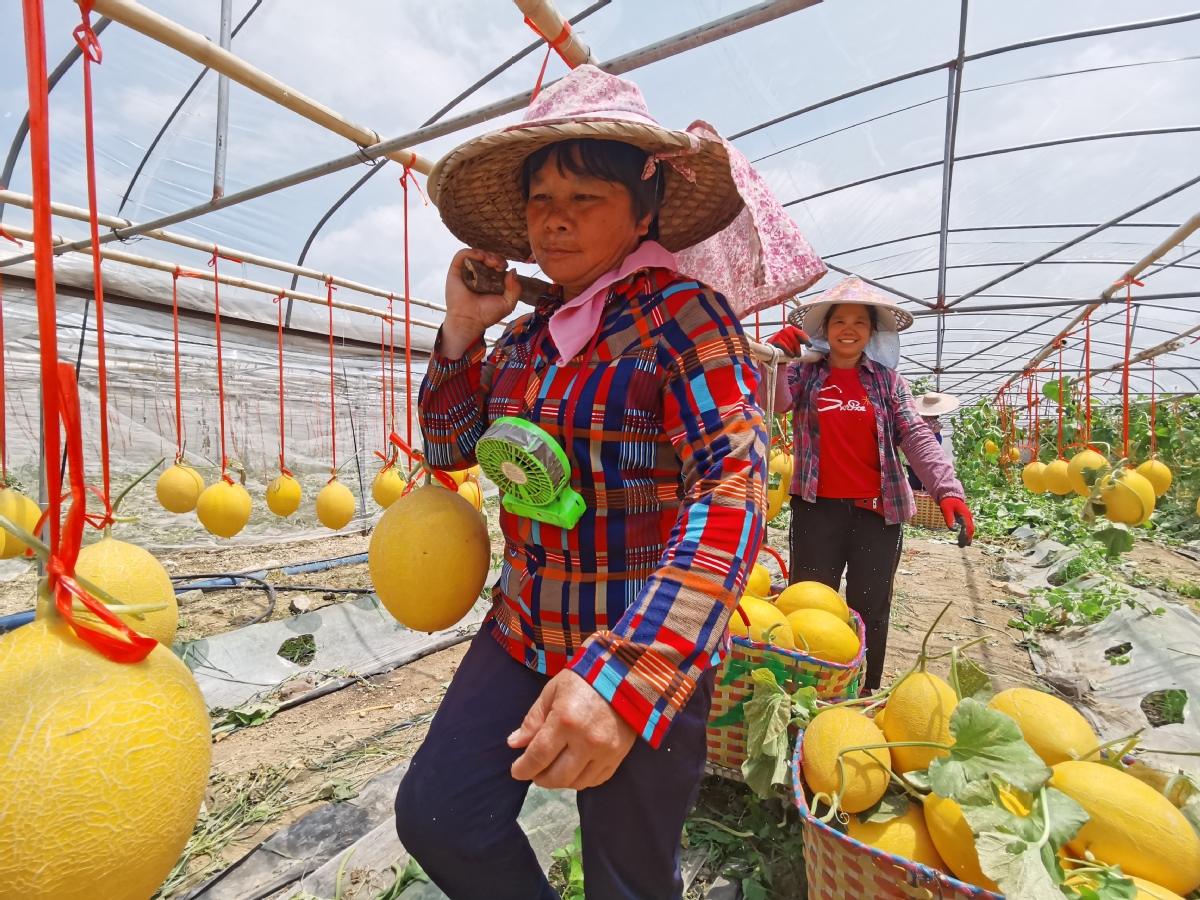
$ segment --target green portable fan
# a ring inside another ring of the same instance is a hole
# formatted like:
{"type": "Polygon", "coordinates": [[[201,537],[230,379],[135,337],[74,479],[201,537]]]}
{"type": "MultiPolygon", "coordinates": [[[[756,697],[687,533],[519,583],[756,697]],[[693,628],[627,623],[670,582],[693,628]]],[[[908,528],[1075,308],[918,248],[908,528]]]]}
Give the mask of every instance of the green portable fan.
{"type": "Polygon", "coordinates": [[[570,464],[565,452],[554,438],[541,428],[522,418],[507,416],[496,419],[476,444],[476,456],[484,474],[503,491],[503,506],[509,512],[569,530],[576,525],[586,508],[583,498],[569,486],[570,464]]]}

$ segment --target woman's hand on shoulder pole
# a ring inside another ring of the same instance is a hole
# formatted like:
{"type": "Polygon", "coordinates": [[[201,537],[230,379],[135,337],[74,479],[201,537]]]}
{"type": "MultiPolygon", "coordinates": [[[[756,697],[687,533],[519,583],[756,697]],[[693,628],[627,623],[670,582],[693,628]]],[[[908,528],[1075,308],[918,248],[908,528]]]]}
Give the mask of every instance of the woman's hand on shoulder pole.
{"type": "Polygon", "coordinates": [[[462,279],[463,261],[469,258],[495,269],[504,269],[508,263],[502,257],[476,249],[463,249],[455,255],[448,270],[445,293],[447,310],[442,329],[441,354],[450,359],[460,359],[471,346],[485,334],[486,329],[500,322],[513,311],[520,295],[520,288],[514,272],[510,270],[505,280],[504,294],[479,294],[468,289],[462,279]]]}

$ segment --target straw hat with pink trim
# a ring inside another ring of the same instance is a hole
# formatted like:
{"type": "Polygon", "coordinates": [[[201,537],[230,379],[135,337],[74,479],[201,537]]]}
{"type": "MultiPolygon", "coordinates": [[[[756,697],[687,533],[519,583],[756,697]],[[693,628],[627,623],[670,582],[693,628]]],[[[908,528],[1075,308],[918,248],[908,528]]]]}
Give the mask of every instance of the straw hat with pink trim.
{"type": "Polygon", "coordinates": [[[950,394],[934,392],[927,392],[914,400],[918,414],[923,417],[934,417],[947,414],[957,409],[961,403],[958,398],[950,394]]]}
{"type": "Polygon", "coordinates": [[[733,221],[744,205],[732,175],[728,153],[723,143],[692,133],[665,129],[652,117],[636,84],[583,64],[539,93],[527,110],[522,123],[474,138],[451,151],[434,165],[428,179],[429,195],[449,230],[463,243],[519,261],[531,257],[519,174],[525,158],[545,145],[568,139],[591,138],[622,141],[647,150],[646,179],[659,170],[666,181],[658,221],[658,242],[671,251],[683,250],[721,231],[733,221]]]}
{"type": "Polygon", "coordinates": [[[824,323],[831,307],[838,304],[857,304],[876,307],[878,327],[881,331],[900,332],[914,324],[912,315],[887,296],[873,289],[856,276],[845,279],[792,312],[787,320],[810,335],[816,334],[824,323]]]}

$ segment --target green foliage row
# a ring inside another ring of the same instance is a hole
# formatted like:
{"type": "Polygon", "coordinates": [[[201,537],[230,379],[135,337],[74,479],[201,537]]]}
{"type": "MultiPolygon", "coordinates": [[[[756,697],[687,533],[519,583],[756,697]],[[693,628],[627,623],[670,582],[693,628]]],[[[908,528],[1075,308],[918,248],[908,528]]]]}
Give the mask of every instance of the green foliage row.
{"type": "MultiPolygon", "coordinates": [[[[953,439],[957,473],[973,505],[979,530],[985,534],[1006,534],[1019,524],[1027,524],[1066,544],[1091,539],[1093,529],[1080,519],[1084,499],[1075,496],[1033,495],[1024,489],[1020,479],[1021,463],[1005,463],[1000,455],[985,452],[988,440],[1004,450],[1005,429],[998,409],[993,402],[985,398],[961,410],[953,417],[953,439]]],[[[1200,396],[1158,402],[1155,417],[1156,457],[1173,471],[1173,486],[1160,500],[1145,533],[1177,542],[1200,538],[1200,521],[1195,512],[1200,493],[1200,396]]],[[[1091,399],[1091,444],[1115,462],[1121,458],[1123,447],[1123,411],[1120,401],[1091,399]]],[[[1036,457],[1046,463],[1058,457],[1057,382],[1045,385],[1036,457]]],[[[1129,461],[1134,465],[1151,458],[1151,412],[1148,398],[1142,397],[1131,403],[1129,461]]],[[[1078,423],[1084,398],[1064,389],[1062,456],[1069,460],[1081,447],[1082,431],[1078,423]]],[[[1010,430],[1015,446],[1032,452],[1034,440],[1025,411],[1020,410],[1017,427],[1010,430]]]]}

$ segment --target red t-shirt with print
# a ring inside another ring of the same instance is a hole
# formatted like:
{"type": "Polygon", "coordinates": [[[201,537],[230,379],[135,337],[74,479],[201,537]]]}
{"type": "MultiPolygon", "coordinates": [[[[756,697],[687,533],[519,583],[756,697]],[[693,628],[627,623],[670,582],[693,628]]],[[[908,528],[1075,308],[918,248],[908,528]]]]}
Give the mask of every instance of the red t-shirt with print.
{"type": "Polygon", "coordinates": [[[879,456],[880,451],[874,410],[859,377],[859,371],[856,367],[849,369],[831,368],[818,397],[818,423],[820,438],[817,496],[831,498],[874,498],[880,496],[882,480],[879,456]]]}

